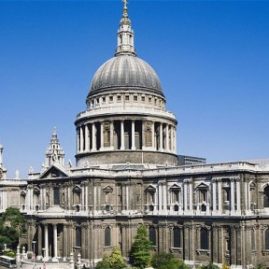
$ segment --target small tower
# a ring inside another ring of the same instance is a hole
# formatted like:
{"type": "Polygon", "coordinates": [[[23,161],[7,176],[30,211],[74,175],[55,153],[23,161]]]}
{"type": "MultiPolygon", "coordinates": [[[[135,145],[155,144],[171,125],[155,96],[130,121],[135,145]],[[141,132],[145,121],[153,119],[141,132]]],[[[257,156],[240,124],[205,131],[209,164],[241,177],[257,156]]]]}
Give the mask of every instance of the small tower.
{"type": "Polygon", "coordinates": [[[117,48],[116,55],[130,53],[128,54],[136,55],[135,51],[134,42],[134,32],[131,25],[131,20],[130,20],[128,15],[127,0],[123,0],[124,4],[122,17],[120,22],[120,26],[117,34],[118,36],[117,48]]]}
{"type": "Polygon", "coordinates": [[[56,130],[56,128],[54,128],[48,148],[46,152],[46,156],[45,161],[44,168],[47,168],[54,164],[58,164],[59,165],[64,166],[64,162],[65,154],[63,150],[60,145],[56,130]]]}
{"type": "Polygon", "coordinates": [[[3,161],[3,152],[4,148],[0,143],[0,179],[5,179],[6,177],[7,170],[4,168],[3,161]]]}

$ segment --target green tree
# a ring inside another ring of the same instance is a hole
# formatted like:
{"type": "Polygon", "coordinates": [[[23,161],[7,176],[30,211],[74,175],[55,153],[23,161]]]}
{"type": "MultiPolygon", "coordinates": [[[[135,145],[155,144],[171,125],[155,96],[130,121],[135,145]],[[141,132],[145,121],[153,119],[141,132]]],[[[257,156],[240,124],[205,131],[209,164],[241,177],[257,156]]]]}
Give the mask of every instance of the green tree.
{"type": "Polygon", "coordinates": [[[126,265],[122,256],[121,252],[119,248],[115,247],[110,255],[111,256],[104,256],[102,261],[101,261],[97,264],[96,269],[122,269],[126,267],[126,265]]]}
{"type": "Polygon", "coordinates": [[[26,221],[24,216],[20,213],[19,209],[13,208],[7,208],[5,212],[3,214],[0,219],[0,248],[3,249],[4,244],[5,244],[14,250],[15,250],[19,240],[20,234],[25,232],[25,227],[26,221]]]}
{"type": "Polygon", "coordinates": [[[156,269],[178,269],[180,265],[180,261],[174,257],[174,255],[170,253],[161,253],[159,254],[155,254],[152,259],[152,266],[156,269]]]}
{"type": "Polygon", "coordinates": [[[137,234],[131,249],[130,256],[130,261],[132,265],[141,269],[145,268],[146,267],[150,264],[151,256],[150,250],[152,249],[152,243],[149,241],[147,231],[144,225],[141,225],[137,230],[137,234]]]}

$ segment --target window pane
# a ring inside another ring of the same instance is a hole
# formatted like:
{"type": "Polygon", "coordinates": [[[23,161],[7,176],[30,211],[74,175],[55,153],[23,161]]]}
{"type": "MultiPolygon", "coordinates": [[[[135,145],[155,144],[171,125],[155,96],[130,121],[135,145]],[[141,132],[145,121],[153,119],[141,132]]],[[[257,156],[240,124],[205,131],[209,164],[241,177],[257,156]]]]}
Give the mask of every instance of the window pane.
{"type": "Polygon", "coordinates": [[[55,187],[54,190],[54,205],[60,205],[60,196],[59,187],[55,187]]]}
{"type": "Polygon", "coordinates": [[[77,247],[81,247],[81,229],[82,228],[78,227],[76,229],[76,245],[77,247]]]}
{"type": "Polygon", "coordinates": [[[208,230],[204,228],[203,227],[200,231],[200,248],[203,249],[207,249],[205,250],[209,249],[209,245],[208,230]]]}
{"type": "Polygon", "coordinates": [[[106,246],[111,246],[111,229],[108,227],[106,227],[105,232],[105,243],[104,241],[105,245],[106,246]]]}
{"type": "Polygon", "coordinates": [[[182,247],[181,246],[181,230],[178,228],[174,228],[173,233],[173,247],[178,248],[182,247]]]}
{"type": "Polygon", "coordinates": [[[152,243],[155,247],[156,245],[156,229],[154,227],[150,227],[149,230],[149,239],[152,243]]]}

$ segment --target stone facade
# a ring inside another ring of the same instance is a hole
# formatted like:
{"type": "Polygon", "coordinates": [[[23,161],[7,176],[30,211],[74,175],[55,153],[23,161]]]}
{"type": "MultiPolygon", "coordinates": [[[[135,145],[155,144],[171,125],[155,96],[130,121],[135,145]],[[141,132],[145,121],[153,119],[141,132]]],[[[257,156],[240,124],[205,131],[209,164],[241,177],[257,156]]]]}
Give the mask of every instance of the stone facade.
{"type": "Polygon", "coordinates": [[[171,252],[191,265],[197,265],[210,262],[230,265],[234,268],[247,268],[262,263],[269,267],[269,162],[242,162],[206,164],[204,159],[177,155],[176,136],[177,121],[174,115],[166,110],[166,101],[157,74],[147,63],[137,57],[134,46],[134,35],[125,3],[118,33],[118,45],[115,56],[99,68],[95,75],[86,101],[87,107],[86,111],[79,113],[75,121],[77,150],[75,166],[64,165],[64,153],[54,130],[46,155],[45,162],[40,173],[30,172],[27,182],[18,185],[19,195],[19,206],[26,214],[28,221],[28,250],[34,252],[40,258],[57,260],[61,257],[69,257],[72,252],[75,258],[80,254],[84,263],[93,265],[115,246],[119,246],[124,256],[128,258],[138,225],[145,224],[154,247],[153,252],[171,252]]]}

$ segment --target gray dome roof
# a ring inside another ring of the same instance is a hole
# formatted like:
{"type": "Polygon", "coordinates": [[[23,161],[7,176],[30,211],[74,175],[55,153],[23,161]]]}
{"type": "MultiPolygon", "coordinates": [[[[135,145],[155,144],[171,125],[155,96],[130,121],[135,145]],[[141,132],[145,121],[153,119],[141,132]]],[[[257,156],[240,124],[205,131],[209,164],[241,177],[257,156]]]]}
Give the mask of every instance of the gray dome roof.
{"type": "Polygon", "coordinates": [[[100,92],[114,90],[127,89],[142,90],[152,92],[163,95],[161,84],[157,74],[151,66],[141,59],[131,54],[119,54],[106,62],[97,70],[94,76],[92,81],[89,96],[100,92]]]}

